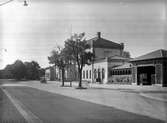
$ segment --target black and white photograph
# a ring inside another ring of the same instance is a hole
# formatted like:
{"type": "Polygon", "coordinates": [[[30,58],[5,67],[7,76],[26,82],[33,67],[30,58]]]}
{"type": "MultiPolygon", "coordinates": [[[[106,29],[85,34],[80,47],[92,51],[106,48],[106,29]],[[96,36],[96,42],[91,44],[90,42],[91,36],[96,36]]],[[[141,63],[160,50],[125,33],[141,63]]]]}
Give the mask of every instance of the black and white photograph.
{"type": "Polygon", "coordinates": [[[167,0],[0,0],[0,123],[167,123],[167,0]]]}

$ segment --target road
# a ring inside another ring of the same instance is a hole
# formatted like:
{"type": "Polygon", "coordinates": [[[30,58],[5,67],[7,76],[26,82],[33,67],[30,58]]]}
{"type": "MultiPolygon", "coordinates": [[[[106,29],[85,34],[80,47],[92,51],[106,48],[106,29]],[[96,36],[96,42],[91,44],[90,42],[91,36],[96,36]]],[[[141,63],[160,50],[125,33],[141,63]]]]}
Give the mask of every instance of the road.
{"type": "Polygon", "coordinates": [[[7,96],[5,95],[1,88],[0,89],[0,123],[11,123],[9,122],[16,123],[26,123],[25,119],[23,117],[14,106],[7,96]]]}
{"type": "Polygon", "coordinates": [[[33,114],[33,116],[37,117],[40,122],[48,123],[101,123],[123,123],[121,122],[128,123],[149,123],[147,122],[154,123],[163,123],[163,121],[155,119],[149,117],[136,114],[121,110],[115,109],[117,108],[105,106],[77,99],[65,96],[59,94],[55,94],[44,91],[39,90],[28,87],[5,87],[5,90],[13,97],[24,105],[24,109],[26,109],[33,114]]]}

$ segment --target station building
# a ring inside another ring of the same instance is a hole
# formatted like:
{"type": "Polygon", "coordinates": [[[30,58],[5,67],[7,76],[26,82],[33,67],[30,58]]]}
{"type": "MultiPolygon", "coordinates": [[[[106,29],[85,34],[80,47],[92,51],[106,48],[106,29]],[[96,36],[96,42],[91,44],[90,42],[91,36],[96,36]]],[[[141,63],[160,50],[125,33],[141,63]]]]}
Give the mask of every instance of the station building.
{"type": "Polygon", "coordinates": [[[110,72],[110,76],[109,83],[112,84],[132,84],[132,64],[128,62],[124,64],[116,67],[112,68],[110,72]]]}
{"type": "MultiPolygon", "coordinates": [[[[124,48],[124,44],[122,43],[118,43],[105,39],[101,37],[101,32],[98,32],[96,37],[95,35],[95,37],[88,40],[87,41],[91,48],[90,49],[91,52],[93,52],[95,57],[91,65],[86,65],[83,67],[82,80],[91,82],[103,83],[107,83],[109,80],[110,76],[110,72],[113,67],[119,66],[124,64],[128,62],[130,58],[126,58],[122,56],[125,54],[124,48]]],[[[48,68],[47,68],[45,73],[46,78],[48,78],[48,80],[61,80],[61,72],[57,67],[53,66],[48,68]]],[[[77,65],[73,65],[75,64],[68,66],[67,69],[65,71],[65,79],[69,79],[74,81],[79,79],[78,78],[77,65]]]]}
{"type": "MultiPolygon", "coordinates": [[[[82,79],[83,81],[87,81],[93,83],[105,84],[108,83],[130,84],[143,85],[160,85],[166,87],[167,85],[167,50],[160,49],[132,59],[124,56],[125,51],[124,50],[124,44],[122,43],[118,43],[102,38],[100,32],[98,32],[96,37],[93,38],[89,40],[87,40],[88,44],[90,44],[91,48],[90,50],[94,53],[95,57],[91,65],[85,65],[83,68],[82,75],[82,79]]],[[[49,80],[61,80],[61,72],[57,67],[53,66],[46,69],[45,75],[48,79],[49,80]]],[[[77,66],[73,64],[73,65],[69,66],[65,71],[65,79],[69,78],[74,81],[78,81],[78,77],[77,66]]]]}
{"type": "Polygon", "coordinates": [[[95,57],[92,64],[90,65],[85,65],[83,68],[82,79],[86,81],[93,82],[91,83],[97,82],[102,84],[108,82],[111,76],[110,73],[111,69],[117,66],[123,65],[129,61],[129,58],[125,58],[123,55],[125,53],[124,50],[124,44],[122,43],[118,43],[105,39],[101,37],[101,33],[99,32],[98,32],[96,37],[93,38],[87,41],[90,46],[91,46],[91,50],[94,54],[95,57]]]}
{"type": "Polygon", "coordinates": [[[132,59],[131,62],[133,64],[132,71],[132,81],[138,85],[151,85],[155,84],[165,86],[163,87],[167,87],[167,50],[160,49],[146,54],[136,58],[132,59]]]}

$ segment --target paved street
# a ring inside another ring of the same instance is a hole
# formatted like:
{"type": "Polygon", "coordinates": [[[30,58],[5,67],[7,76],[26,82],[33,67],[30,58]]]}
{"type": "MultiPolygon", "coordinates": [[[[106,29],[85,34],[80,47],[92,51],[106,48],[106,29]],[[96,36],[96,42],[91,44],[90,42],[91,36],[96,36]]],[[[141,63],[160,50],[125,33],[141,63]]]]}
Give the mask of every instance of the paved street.
{"type": "Polygon", "coordinates": [[[35,88],[49,92],[55,93],[82,100],[94,103],[111,107],[114,107],[118,109],[137,114],[142,115],[148,116],[154,118],[162,120],[167,121],[167,104],[166,102],[155,99],[145,97],[140,94],[142,92],[160,92],[166,92],[166,88],[153,87],[145,86],[141,87],[137,86],[133,86],[127,85],[129,86],[123,85],[108,85],[108,87],[103,88],[100,84],[96,89],[95,85],[90,88],[85,90],[81,90],[75,89],[75,85],[74,84],[72,88],[70,87],[60,87],[60,86],[59,82],[49,82],[46,84],[41,84],[40,82],[36,81],[33,81],[29,82],[22,82],[22,84],[16,84],[18,85],[22,85],[30,87],[35,88]]]}
{"type": "Polygon", "coordinates": [[[147,122],[156,123],[161,123],[162,121],[152,118],[145,116],[140,115],[117,109],[112,107],[104,106],[98,104],[92,103],[86,101],[82,101],[78,99],[76,99],[58,94],[55,94],[44,91],[42,91],[35,89],[27,87],[5,87],[5,89],[9,92],[11,96],[18,100],[23,104],[25,109],[27,109],[41,121],[44,122],[48,122],[69,123],[123,123],[121,122],[130,123],[149,123],[147,122]]]}
{"type": "Polygon", "coordinates": [[[25,119],[23,117],[14,106],[12,103],[7,97],[2,90],[1,88],[0,91],[0,123],[11,123],[9,122],[16,123],[26,123],[25,119]]]}

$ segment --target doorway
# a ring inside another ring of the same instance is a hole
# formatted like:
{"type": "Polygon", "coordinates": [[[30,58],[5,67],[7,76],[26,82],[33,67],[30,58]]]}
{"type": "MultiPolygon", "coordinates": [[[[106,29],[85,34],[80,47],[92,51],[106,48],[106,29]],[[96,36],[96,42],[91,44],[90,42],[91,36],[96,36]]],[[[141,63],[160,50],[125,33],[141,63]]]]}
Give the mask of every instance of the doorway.
{"type": "Polygon", "coordinates": [[[155,66],[141,66],[143,67],[138,67],[137,70],[137,85],[150,85],[155,84],[155,66]]]}

